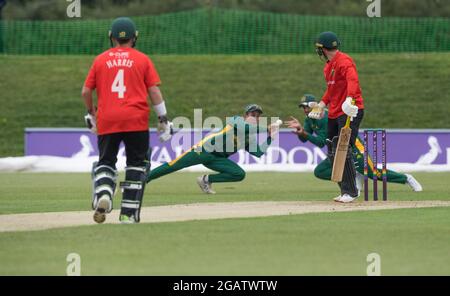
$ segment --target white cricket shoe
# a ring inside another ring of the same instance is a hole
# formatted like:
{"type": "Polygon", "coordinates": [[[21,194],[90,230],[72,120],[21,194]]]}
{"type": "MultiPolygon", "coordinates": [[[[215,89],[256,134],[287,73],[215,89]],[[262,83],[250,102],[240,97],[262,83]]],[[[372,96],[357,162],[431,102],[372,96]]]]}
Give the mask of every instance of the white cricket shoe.
{"type": "MultiPolygon", "coordinates": [[[[344,196],[340,195],[332,199],[336,202],[341,202],[341,198],[344,196]]],[[[352,199],[354,199],[354,200],[360,196],[360,192],[362,191],[358,189],[358,193],[356,197],[352,199]]],[[[344,195],[346,195],[345,193],[344,195]]]]}
{"type": "Polygon", "coordinates": [[[363,175],[357,172],[356,173],[356,186],[359,192],[360,191],[363,189],[363,185],[364,177],[363,175]]]}
{"type": "Polygon", "coordinates": [[[112,202],[111,198],[107,195],[104,195],[98,200],[94,215],[93,216],[94,221],[98,223],[103,223],[106,219],[106,214],[112,211],[112,202]]]}
{"type": "Polygon", "coordinates": [[[343,194],[339,200],[338,201],[338,202],[345,203],[350,203],[354,201],[358,197],[352,197],[348,194],[343,194]]]}
{"type": "Polygon", "coordinates": [[[342,196],[340,195],[334,198],[332,199],[336,202],[339,202],[342,196]]]}
{"type": "Polygon", "coordinates": [[[216,192],[211,188],[211,184],[210,182],[206,182],[205,179],[206,175],[204,175],[197,178],[197,183],[203,192],[207,194],[215,194],[216,192]]]}
{"type": "Polygon", "coordinates": [[[407,184],[411,187],[414,192],[419,192],[423,191],[423,189],[421,185],[412,175],[408,174],[406,174],[407,178],[407,184]]]}

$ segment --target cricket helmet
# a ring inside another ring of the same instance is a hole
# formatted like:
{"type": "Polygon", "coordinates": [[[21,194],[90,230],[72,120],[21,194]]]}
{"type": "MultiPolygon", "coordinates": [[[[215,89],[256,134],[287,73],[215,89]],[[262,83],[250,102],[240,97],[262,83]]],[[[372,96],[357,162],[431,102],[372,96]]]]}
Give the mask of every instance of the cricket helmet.
{"type": "MultiPolygon", "coordinates": [[[[119,17],[114,20],[111,26],[111,30],[109,31],[109,35],[110,39],[114,38],[118,40],[126,40],[133,39],[134,37],[133,48],[137,39],[138,33],[138,32],[134,23],[130,18],[126,17],[119,17]]],[[[112,45],[112,40],[111,43],[112,45]]]]}
{"type": "Polygon", "coordinates": [[[262,109],[259,105],[255,104],[250,104],[245,107],[245,112],[246,114],[250,112],[255,112],[255,111],[260,113],[261,114],[263,113],[262,109]]]}
{"type": "Polygon", "coordinates": [[[312,102],[316,102],[316,98],[311,94],[305,94],[301,99],[301,100],[298,106],[301,107],[308,107],[308,103],[312,102]]]}
{"type": "Polygon", "coordinates": [[[316,39],[315,44],[316,48],[336,49],[338,49],[340,45],[340,41],[335,33],[333,32],[327,31],[329,32],[324,32],[320,33],[318,37],[316,39]]]}

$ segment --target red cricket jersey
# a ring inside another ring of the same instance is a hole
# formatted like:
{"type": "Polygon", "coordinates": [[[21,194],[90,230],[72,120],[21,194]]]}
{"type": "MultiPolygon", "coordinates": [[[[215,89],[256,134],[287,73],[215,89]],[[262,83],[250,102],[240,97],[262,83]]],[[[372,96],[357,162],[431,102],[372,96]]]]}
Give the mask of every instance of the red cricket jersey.
{"type": "Polygon", "coordinates": [[[363,99],[361,93],[356,67],[351,57],[339,51],[338,51],[332,60],[327,63],[324,68],[324,74],[327,85],[327,89],[321,100],[327,104],[329,112],[327,118],[334,119],[344,114],[341,107],[347,97],[352,97],[356,102],[356,106],[360,109],[364,109],[363,99]]]}
{"type": "Polygon", "coordinates": [[[149,57],[137,50],[132,48],[113,48],[104,52],[96,57],[85,81],[84,86],[91,89],[96,89],[98,101],[98,108],[96,116],[97,122],[97,130],[99,135],[122,132],[139,131],[143,131],[148,130],[148,121],[150,111],[147,100],[149,88],[160,84],[160,78],[152,62],[149,57]]]}

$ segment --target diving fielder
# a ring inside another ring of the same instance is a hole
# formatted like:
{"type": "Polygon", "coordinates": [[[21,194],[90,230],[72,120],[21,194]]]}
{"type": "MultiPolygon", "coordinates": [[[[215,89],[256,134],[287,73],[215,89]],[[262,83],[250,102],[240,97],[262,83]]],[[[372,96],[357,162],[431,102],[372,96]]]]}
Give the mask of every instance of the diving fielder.
{"type": "MultiPolygon", "coordinates": [[[[324,147],[326,143],[328,120],[327,111],[322,119],[311,119],[308,116],[312,109],[308,106],[312,102],[317,102],[314,96],[310,94],[305,94],[302,98],[299,107],[302,108],[306,116],[303,125],[295,118],[291,116],[291,120],[286,122],[289,128],[293,128],[299,139],[303,143],[308,141],[320,148],[324,147]]],[[[353,147],[352,156],[357,170],[356,177],[356,182],[358,190],[361,191],[363,186],[364,162],[364,143],[358,136],[353,147]]],[[[407,184],[416,192],[422,191],[422,186],[412,175],[399,173],[388,169],[387,172],[387,181],[389,182],[401,184],[407,184]]],[[[332,168],[332,164],[328,158],[327,158],[318,164],[314,171],[314,174],[317,178],[325,180],[331,180],[332,168]]],[[[368,172],[369,178],[372,178],[374,170],[378,176],[378,180],[382,182],[381,175],[381,170],[375,168],[369,154],[368,172]]],[[[340,195],[334,199],[338,202],[340,201],[340,195]]]]}
{"type": "Polygon", "coordinates": [[[329,160],[333,163],[340,132],[345,125],[347,117],[351,117],[351,136],[343,173],[342,181],[338,183],[340,190],[340,194],[339,201],[345,203],[351,202],[358,197],[358,192],[355,181],[356,173],[352,157],[352,147],[354,147],[360,124],[364,115],[364,105],[355,64],[349,56],[339,50],[340,41],[334,32],[323,32],[318,37],[315,44],[316,52],[322,60],[326,62],[324,69],[324,74],[327,85],[327,89],[320,103],[310,103],[313,110],[309,113],[309,117],[313,119],[322,119],[325,115],[324,109],[328,106],[327,143],[329,160]]]}
{"type": "Polygon", "coordinates": [[[227,119],[226,125],[221,131],[207,136],[198,143],[175,159],[160,166],[152,170],[147,176],[147,182],[151,181],[184,168],[200,164],[212,170],[218,172],[216,174],[204,175],[197,178],[197,182],[202,191],[207,194],[216,194],[212,187],[212,183],[231,182],[235,182],[242,181],[245,177],[246,173],[240,166],[228,158],[240,149],[244,149],[251,154],[259,158],[264,154],[271,143],[273,135],[277,130],[278,125],[272,125],[267,128],[259,126],[259,119],[262,112],[262,108],[254,103],[246,107],[244,117],[236,116],[227,119]],[[260,132],[269,132],[265,142],[259,145],[257,140],[260,132]]]}
{"type": "Polygon", "coordinates": [[[82,96],[88,111],[85,119],[88,126],[98,137],[99,161],[94,164],[92,174],[94,187],[92,206],[95,211],[93,219],[98,223],[103,223],[113,207],[112,200],[116,187],[117,174],[116,165],[120,142],[124,142],[126,155],[125,182],[120,183],[123,195],[119,220],[126,224],[139,222],[140,209],[145,186],[145,177],[149,169],[149,140],[148,123],[150,110],[147,101],[148,94],[159,119],[158,129],[161,131],[160,140],[168,140],[170,136],[171,123],[167,120],[167,113],[164,101],[159,88],[160,78],[151,60],[144,54],[134,48],[137,40],[138,34],[134,23],[128,18],[121,17],[113,21],[109,35],[112,48],[97,56],[92,65],[85,81],[82,91],[82,96]],[[97,92],[98,109],[94,109],[93,96],[93,89],[97,92]]]}

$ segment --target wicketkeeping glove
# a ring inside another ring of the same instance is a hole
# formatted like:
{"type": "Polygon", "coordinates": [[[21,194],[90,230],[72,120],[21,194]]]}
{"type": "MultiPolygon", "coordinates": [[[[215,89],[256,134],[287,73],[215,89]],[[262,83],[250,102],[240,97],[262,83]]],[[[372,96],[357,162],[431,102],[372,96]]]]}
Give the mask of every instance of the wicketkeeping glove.
{"type": "Polygon", "coordinates": [[[167,116],[163,115],[165,116],[159,116],[158,119],[159,120],[157,129],[159,133],[159,138],[161,142],[165,142],[169,140],[173,134],[173,123],[168,120],[167,116]]]}
{"type": "Polygon", "coordinates": [[[92,133],[97,134],[96,117],[89,113],[84,116],[85,123],[86,125],[92,133]]]}
{"type": "Polygon", "coordinates": [[[308,117],[314,119],[319,119],[323,118],[324,115],[325,105],[321,102],[322,103],[310,102],[309,101],[308,106],[313,109],[309,112],[308,117]]]}
{"type": "Polygon", "coordinates": [[[320,104],[316,102],[308,102],[308,107],[310,108],[314,108],[318,106],[320,104]]]}

